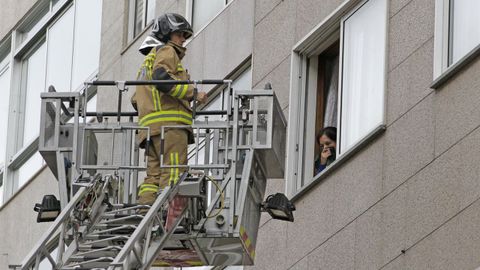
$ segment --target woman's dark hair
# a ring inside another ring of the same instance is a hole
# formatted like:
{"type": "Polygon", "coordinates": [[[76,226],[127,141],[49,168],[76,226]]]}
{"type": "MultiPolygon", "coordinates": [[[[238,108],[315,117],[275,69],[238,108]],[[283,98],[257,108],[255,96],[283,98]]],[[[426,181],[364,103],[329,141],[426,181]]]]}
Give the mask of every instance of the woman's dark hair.
{"type": "Polygon", "coordinates": [[[316,138],[316,142],[319,142],[321,136],[325,135],[331,140],[336,142],[337,140],[337,128],[335,127],[325,127],[319,132],[316,138]]]}

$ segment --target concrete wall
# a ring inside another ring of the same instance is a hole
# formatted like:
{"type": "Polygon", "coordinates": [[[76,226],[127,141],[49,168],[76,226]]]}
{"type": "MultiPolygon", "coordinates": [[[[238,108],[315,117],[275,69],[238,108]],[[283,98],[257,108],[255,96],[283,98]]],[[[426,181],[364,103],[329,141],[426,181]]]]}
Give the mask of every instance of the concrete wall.
{"type": "MultiPolygon", "coordinates": [[[[296,201],[295,224],[272,220],[267,214],[262,217],[256,250],[256,265],[247,269],[472,269],[480,266],[480,225],[480,185],[478,180],[480,156],[480,79],[478,75],[480,60],[475,60],[437,90],[431,90],[433,62],[434,0],[390,0],[389,14],[386,113],[387,130],[340,167],[296,201]]],[[[190,41],[184,64],[194,79],[207,78],[223,78],[252,54],[252,86],[261,89],[266,82],[271,82],[287,115],[288,107],[292,47],[338,6],[343,0],[236,0],[190,41]]],[[[44,194],[56,192],[56,184],[49,170],[45,170],[0,211],[0,231],[2,238],[0,245],[0,269],[9,263],[19,263],[47,226],[34,224],[35,213],[30,209],[44,194]]],[[[148,31],[129,44],[125,42],[126,9],[124,1],[104,0],[100,68],[100,80],[133,80],[143,59],[137,50],[148,31]]],[[[116,95],[114,89],[100,88],[98,95],[98,110],[116,110],[116,95]]],[[[167,11],[185,13],[185,0],[157,0],[157,15],[167,11]]],[[[16,22],[3,23],[4,17],[17,18],[27,10],[20,8],[23,4],[11,5],[17,15],[11,15],[4,8],[0,13],[0,36],[5,34],[16,22]]],[[[285,179],[269,180],[267,194],[285,191],[285,179]]],[[[131,110],[127,96],[123,104],[124,108],[131,110]]]]}
{"type": "MultiPolygon", "coordinates": [[[[387,99],[387,131],[296,201],[295,223],[284,223],[263,217],[257,245],[256,265],[248,269],[474,269],[480,266],[480,241],[479,236],[480,202],[479,165],[480,157],[480,99],[478,71],[480,67],[480,60],[476,60],[461,71],[438,90],[430,89],[433,67],[434,0],[391,0],[390,5],[388,37],[389,41],[387,99]]],[[[255,35],[253,61],[253,85],[260,85],[267,81],[273,82],[284,108],[288,110],[290,55],[292,46],[343,1],[335,0],[271,1],[255,1],[255,35]]],[[[271,192],[284,190],[284,181],[271,181],[268,186],[271,192]]]]}
{"type": "Polygon", "coordinates": [[[56,179],[48,168],[44,168],[34,179],[26,184],[7,204],[3,205],[0,211],[0,269],[9,269],[8,264],[20,264],[27,254],[37,242],[46,230],[50,227],[52,223],[36,223],[37,213],[33,211],[34,203],[41,203],[43,196],[49,194],[54,194],[58,199],[58,185],[56,179]]]}
{"type": "Polygon", "coordinates": [[[2,4],[2,8],[0,10],[0,40],[4,38],[11,30],[17,23],[38,0],[3,0],[1,4],[2,4]]]}
{"type": "MultiPolygon", "coordinates": [[[[193,79],[213,79],[224,78],[238,67],[246,59],[252,54],[253,40],[253,18],[254,2],[250,0],[235,0],[220,13],[209,25],[199,32],[186,44],[187,52],[183,62],[193,79]]],[[[128,43],[124,41],[125,26],[127,22],[127,16],[125,5],[119,4],[117,0],[104,0],[102,27],[102,38],[100,66],[100,79],[111,80],[130,80],[135,79],[139,68],[143,60],[143,56],[137,50],[145,38],[151,31],[147,29],[141,36],[128,43]]],[[[157,1],[156,8],[156,16],[166,12],[176,12],[185,15],[186,0],[178,1],[170,0],[168,1],[157,1]]],[[[100,88],[98,95],[98,102],[104,109],[116,110],[116,103],[112,101],[112,91],[108,91],[107,88],[100,88]]],[[[128,98],[122,103],[126,109],[132,109],[128,98]]],[[[128,93],[128,97],[132,95],[134,90],[133,86],[128,93]]]]}

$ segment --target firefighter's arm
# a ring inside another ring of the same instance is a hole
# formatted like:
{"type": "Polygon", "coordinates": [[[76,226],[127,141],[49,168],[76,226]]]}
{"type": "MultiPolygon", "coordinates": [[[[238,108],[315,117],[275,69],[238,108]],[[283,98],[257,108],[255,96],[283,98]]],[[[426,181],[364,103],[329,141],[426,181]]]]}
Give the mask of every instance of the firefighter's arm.
{"type": "MultiPolygon", "coordinates": [[[[152,79],[155,80],[180,80],[175,74],[177,71],[178,64],[180,63],[175,51],[172,47],[166,46],[160,49],[157,55],[153,69],[152,79]]],[[[176,85],[162,85],[160,84],[155,86],[158,90],[170,95],[179,99],[189,100],[189,101],[193,99],[193,86],[185,84],[185,85],[180,84],[176,85]]]]}

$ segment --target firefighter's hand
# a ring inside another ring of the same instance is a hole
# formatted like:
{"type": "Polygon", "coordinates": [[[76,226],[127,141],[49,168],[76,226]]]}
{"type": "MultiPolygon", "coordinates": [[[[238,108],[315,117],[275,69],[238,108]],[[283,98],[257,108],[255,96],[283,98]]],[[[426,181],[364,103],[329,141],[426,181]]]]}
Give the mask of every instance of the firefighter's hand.
{"type": "Polygon", "coordinates": [[[202,104],[205,104],[207,102],[208,96],[207,98],[207,93],[202,91],[203,92],[198,92],[197,95],[197,101],[202,104]]]}

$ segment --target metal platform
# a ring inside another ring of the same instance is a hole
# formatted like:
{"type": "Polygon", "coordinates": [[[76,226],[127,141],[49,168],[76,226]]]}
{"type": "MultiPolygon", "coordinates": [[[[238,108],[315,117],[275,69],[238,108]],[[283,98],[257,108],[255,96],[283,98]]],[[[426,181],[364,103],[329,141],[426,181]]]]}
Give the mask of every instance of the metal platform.
{"type": "MultiPolygon", "coordinates": [[[[189,166],[167,166],[162,163],[161,168],[178,168],[185,172],[177,183],[164,189],[152,206],[135,204],[139,174],[146,169],[147,164],[135,142],[135,131],[146,128],[140,127],[134,122],[132,113],[123,113],[120,106],[117,112],[86,112],[87,93],[42,93],[42,109],[39,151],[58,180],[62,212],[39,242],[19,266],[12,266],[13,269],[37,269],[41,260],[48,260],[54,269],[148,269],[152,266],[192,266],[209,265],[221,268],[232,265],[254,265],[256,243],[261,212],[261,206],[265,196],[267,178],[284,178],[286,122],[273,90],[233,91],[230,81],[183,81],[195,85],[203,83],[224,85],[228,91],[224,98],[228,105],[220,111],[195,111],[196,116],[221,115],[221,121],[195,120],[192,126],[195,136],[195,143],[189,150],[189,166]],[[87,122],[87,116],[97,117],[97,122],[87,122]],[[106,116],[116,116],[116,121],[104,121],[106,116]],[[56,259],[48,254],[56,248],[56,259]]],[[[162,81],[115,82],[88,82],[87,86],[117,86],[119,103],[127,86],[136,84],[173,83],[162,81]]],[[[164,126],[160,136],[164,136],[165,128],[186,128],[186,126],[164,126]]]]}

